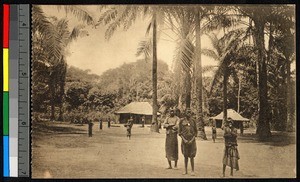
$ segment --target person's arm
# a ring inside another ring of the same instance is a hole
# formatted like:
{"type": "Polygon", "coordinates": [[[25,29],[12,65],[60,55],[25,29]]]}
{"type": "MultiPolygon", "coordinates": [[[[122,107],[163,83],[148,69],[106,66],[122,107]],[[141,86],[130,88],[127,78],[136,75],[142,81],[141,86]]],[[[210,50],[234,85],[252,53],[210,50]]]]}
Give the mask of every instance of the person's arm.
{"type": "Polygon", "coordinates": [[[169,126],[168,121],[168,117],[164,120],[163,127],[164,128],[166,128],[166,130],[169,126]]]}
{"type": "Polygon", "coordinates": [[[196,122],[193,120],[194,127],[194,131],[195,131],[194,137],[197,137],[198,131],[196,122]]]}

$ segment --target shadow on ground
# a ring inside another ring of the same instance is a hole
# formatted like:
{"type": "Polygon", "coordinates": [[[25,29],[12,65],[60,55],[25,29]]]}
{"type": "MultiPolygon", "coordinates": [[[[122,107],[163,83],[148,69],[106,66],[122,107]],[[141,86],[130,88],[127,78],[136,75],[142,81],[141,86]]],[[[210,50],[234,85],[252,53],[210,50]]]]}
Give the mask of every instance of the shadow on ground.
{"type": "Polygon", "coordinates": [[[259,143],[263,145],[278,146],[285,146],[293,144],[296,144],[296,140],[295,133],[279,132],[272,132],[272,136],[269,138],[263,141],[261,141],[259,140],[257,135],[245,134],[242,136],[238,136],[238,142],[247,143],[259,143]]]}

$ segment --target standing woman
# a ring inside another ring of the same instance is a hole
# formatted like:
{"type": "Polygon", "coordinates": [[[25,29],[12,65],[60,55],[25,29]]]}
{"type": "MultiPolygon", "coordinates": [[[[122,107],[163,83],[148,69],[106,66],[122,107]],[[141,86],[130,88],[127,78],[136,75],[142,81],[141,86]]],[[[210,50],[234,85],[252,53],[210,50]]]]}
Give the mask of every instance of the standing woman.
{"type": "Polygon", "coordinates": [[[233,176],[233,169],[239,170],[238,160],[240,159],[237,147],[237,129],[233,127],[233,123],[231,118],[228,118],[228,120],[227,127],[226,125],[224,131],[225,147],[223,161],[223,177],[225,177],[225,173],[226,167],[227,166],[231,167],[231,171],[230,175],[233,176]]]}
{"type": "Polygon", "coordinates": [[[173,108],[171,108],[170,111],[170,116],[166,118],[163,124],[163,126],[166,130],[166,140],[165,145],[166,157],[168,161],[169,167],[166,169],[172,169],[171,161],[175,161],[174,168],[177,169],[178,153],[178,141],[177,137],[178,131],[178,125],[180,120],[176,115],[175,117],[175,112],[173,108]]]}

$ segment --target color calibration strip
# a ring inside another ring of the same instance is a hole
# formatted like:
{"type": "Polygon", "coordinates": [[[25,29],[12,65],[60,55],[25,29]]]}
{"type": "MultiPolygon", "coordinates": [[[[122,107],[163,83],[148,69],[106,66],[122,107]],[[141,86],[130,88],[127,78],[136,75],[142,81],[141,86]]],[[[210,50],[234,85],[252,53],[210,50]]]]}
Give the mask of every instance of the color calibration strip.
{"type": "Polygon", "coordinates": [[[5,177],[9,177],[10,175],[9,153],[9,27],[10,9],[9,5],[5,4],[3,6],[3,176],[5,177]]]}

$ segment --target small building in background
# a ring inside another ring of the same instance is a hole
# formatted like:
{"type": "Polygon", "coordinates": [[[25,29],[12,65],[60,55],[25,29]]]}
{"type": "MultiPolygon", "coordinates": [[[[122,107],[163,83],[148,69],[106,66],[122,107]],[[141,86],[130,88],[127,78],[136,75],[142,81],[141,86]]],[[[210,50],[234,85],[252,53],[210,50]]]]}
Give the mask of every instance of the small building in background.
{"type": "MultiPolygon", "coordinates": [[[[145,117],[145,124],[151,124],[152,120],[152,111],[153,109],[151,105],[147,102],[130,102],[132,103],[128,104],[117,111],[114,113],[117,115],[117,119],[116,119],[118,123],[126,123],[130,117],[131,116],[133,116],[134,124],[142,124],[142,117],[145,117]]],[[[158,117],[160,114],[161,113],[157,113],[158,117]]]]}
{"type": "MultiPolygon", "coordinates": [[[[250,120],[246,118],[245,118],[239,114],[239,113],[232,109],[227,109],[227,118],[231,118],[233,121],[233,126],[236,128],[241,128],[241,126],[242,126],[244,122],[249,122],[250,120]]],[[[216,122],[216,124],[215,122],[217,128],[221,128],[222,126],[223,116],[223,112],[222,112],[216,116],[212,117],[209,118],[213,120],[216,122]]]]}

